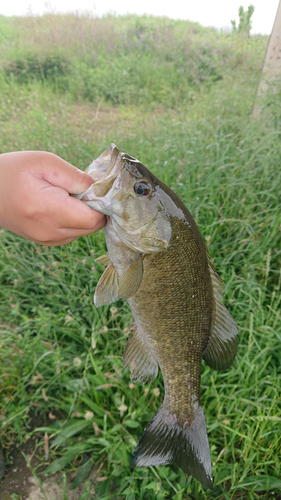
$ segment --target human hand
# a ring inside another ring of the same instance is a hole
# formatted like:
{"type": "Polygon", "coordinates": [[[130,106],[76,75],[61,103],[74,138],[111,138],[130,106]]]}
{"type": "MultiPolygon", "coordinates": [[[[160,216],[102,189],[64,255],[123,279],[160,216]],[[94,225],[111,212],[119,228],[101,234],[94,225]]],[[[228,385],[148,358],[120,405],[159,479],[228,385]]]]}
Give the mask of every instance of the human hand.
{"type": "Polygon", "coordinates": [[[91,209],[84,203],[68,194],[78,194],[88,188],[93,182],[91,177],[53,153],[38,151],[26,151],[0,154],[0,226],[28,239],[47,246],[64,245],[74,240],[80,236],[88,235],[102,228],[105,223],[104,215],[91,209]]]}

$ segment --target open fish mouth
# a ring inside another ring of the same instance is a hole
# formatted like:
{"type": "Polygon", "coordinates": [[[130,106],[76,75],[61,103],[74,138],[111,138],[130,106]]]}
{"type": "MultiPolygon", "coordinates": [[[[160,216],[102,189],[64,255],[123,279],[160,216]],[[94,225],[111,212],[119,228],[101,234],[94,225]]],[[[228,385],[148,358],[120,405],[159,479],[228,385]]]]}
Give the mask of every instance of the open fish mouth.
{"type": "Polygon", "coordinates": [[[112,187],[114,182],[122,168],[122,157],[119,150],[113,142],[107,150],[89,165],[85,172],[93,178],[94,184],[85,191],[76,196],[77,198],[82,200],[85,202],[92,201],[94,197],[104,197],[112,187]]]}
{"type": "Polygon", "coordinates": [[[115,165],[117,158],[119,154],[119,150],[116,145],[112,143],[106,151],[102,153],[99,157],[92,162],[86,170],[86,171],[96,182],[101,181],[109,176],[111,172],[115,165]]]}

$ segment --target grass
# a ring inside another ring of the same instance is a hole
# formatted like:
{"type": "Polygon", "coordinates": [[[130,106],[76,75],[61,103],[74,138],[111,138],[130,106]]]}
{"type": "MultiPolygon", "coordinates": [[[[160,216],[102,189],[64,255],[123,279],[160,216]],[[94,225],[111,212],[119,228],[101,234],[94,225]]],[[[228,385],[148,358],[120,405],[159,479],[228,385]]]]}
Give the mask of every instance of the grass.
{"type": "Polygon", "coordinates": [[[212,28],[203,28],[198,23],[162,18],[129,16],[120,18],[114,16],[97,19],[90,16],[58,15],[49,15],[40,17],[14,18],[8,23],[2,21],[3,26],[2,43],[3,48],[0,56],[3,78],[10,83],[14,80],[27,84],[34,80],[67,94],[72,101],[83,100],[94,102],[105,102],[115,105],[162,105],[172,107],[178,107],[190,103],[201,85],[209,85],[223,78],[226,72],[231,72],[238,67],[247,73],[256,73],[260,70],[268,37],[256,36],[250,39],[219,32],[212,28]]]}
{"type": "MultiPolygon", "coordinates": [[[[106,251],[102,232],[80,239],[65,247],[50,248],[38,246],[2,229],[0,243],[0,343],[1,351],[0,382],[1,398],[0,402],[1,442],[8,449],[13,443],[24,443],[32,434],[38,436],[37,456],[42,464],[47,463],[47,474],[75,469],[77,473],[74,486],[87,477],[93,465],[98,469],[94,495],[86,485],[84,498],[128,500],[149,500],[166,498],[176,500],[267,499],[278,498],[281,488],[280,447],[281,443],[280,362],[281,223],[280,206],[281,173],[279,168],[281,157],[279,122],[280,118],[278,95],[269,98],[273,114],[256,123],[250,118],[258,81],[257,61],[262,62],[262,48],[248,56],[243,48],[245,41],[235,38],[231,50],[240,56],[240,63],[226,69],[222,79],[192,86],[192,96],[180,105],[180,98],[155,100],[152,93],[147,101],[134,101],[133,96],[114,107],[104,94],[93,100],[85,95],[76,100],[70,88],[54,87],[48,78],[25,81],[1,75],[1,152],[25,149],[45,149],[56,153],[82,169],[113,141],[123,150],[138,158],[169,185],[183,200],[195,218],[209,248],[218,272],[225,282],[225,301],[237,323],[239,334],[239,354],[230,370],[219,374],[202,363],[201,396],[206,418],[215,480],[214,491],[206,490],[198,482],[175,467],[154,467],[131,470],[129,466],[131,456],[142,432],[164,399],[161,374],[152,384],[144,386],[130,383],[128,372],[123,374],[122,357],[133,320],[128,305],[121,300],[109,307],[95,308],[92,294],[103,269],[93,260],[106,251]],[[47,416],[49,423],[39,429],[32,429],[33,415],[47,416]],[[42,433],[47,434],[50,446],[46,463],[40,440],[42,433]]],[[[29,32],[31,48],[36,33],[47,35],[46,19],[13,20],[25,34],[29,32]]],[[[124,19],[126,30],[137,29],[137,23],[154,23],[161,34],[162,21],[133,18],[124,19]]],[[[201,44],[214,33],[195,25],[193,43],[201,44]]],[[[114,24],[111,18],[98,21],[101,33],[108,33],[114,24]]],[[[63,29],[73,18],[60,16],[54,20],[63,29]]],[[[7,40],[14,28],[3,20],[7,40]]],[[[119,28],[118,22],[110,43],[116,42],[119,28]]],[[[163,82],[153,81],[160,94],[163,82]]],[[[87,43],[80,44],[87,58],[87,43]]],[[[54,41],[62,31],[54,30],[54,41]]],[[[184,32],[184,26],[170,21],[184,32]]],[[[105,45],[107,37],[100,35],[105,45]]]]}

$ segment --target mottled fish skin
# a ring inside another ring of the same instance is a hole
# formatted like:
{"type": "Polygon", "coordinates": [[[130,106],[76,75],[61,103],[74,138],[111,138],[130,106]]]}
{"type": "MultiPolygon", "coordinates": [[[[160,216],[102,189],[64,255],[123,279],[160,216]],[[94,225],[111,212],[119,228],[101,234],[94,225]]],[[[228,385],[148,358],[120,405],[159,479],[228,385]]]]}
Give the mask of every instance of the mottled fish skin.
{"type": "MultiPolygon", "coordinates": [[[[116,186],[102,198],[89,191],[79,197],[95,209],[101,209],[107,216],[105,234],[111,264],[104,273],[110,275],[110,280],[104,279],[96,293],[96,305],[108,303],[122,296],[128,299],[135,321],[135,329],[127,345],[124,355],[124,368],[130,367],[132,381],[145,383],[155,378],[160,367],[164,379],[165,395],[163,403],[145,431],[133,455],[131,466],[144,466],[175,463],[186,472],[199,480],[207,487],[212,488],[213,483],[210,453],[204,414],[200,401],[201,357],[214,369],[224,369],[231,365],[237,351],[238,341],[236,326],[231,316],[220,301],[222,282],[214,269],[200,233],[190,213],[178,197],[137,160],[121,152],[118,156],[120,167],[109,167],[115,169],[116,186]],[[127,195],[140,179],[153,187],[153,193],[138,201],[136,194],[127,195]],[[131,203],[127,212],[112,204],[111,194],[121,200],[125,189],[126,195],[122,203],[131,203]],[[139,228],[135,232],[130,225],[131,217],[135,217],[134,221],[143,219],[143,234],[139,228]],[[157,248],[150,243],[154,234],[155,238],[157,248]],[[150,210],[146,211],[141,203],[146,203],[150,210]],[[104,283],[109,283],[112,291],[108,291],[104,283]],[[149,212],[151,221],[157,220],[159,225],[149,221],[149,212]],[[116,219],[114,210],[120,211],[116,219]],[[113,195],[119,188],[121,194],[113,195]],[[142,251],[147,247],[150,251],[142,251]]],[[[111,145],[111,149],[116,156],[116,146],[111,145]]]]}

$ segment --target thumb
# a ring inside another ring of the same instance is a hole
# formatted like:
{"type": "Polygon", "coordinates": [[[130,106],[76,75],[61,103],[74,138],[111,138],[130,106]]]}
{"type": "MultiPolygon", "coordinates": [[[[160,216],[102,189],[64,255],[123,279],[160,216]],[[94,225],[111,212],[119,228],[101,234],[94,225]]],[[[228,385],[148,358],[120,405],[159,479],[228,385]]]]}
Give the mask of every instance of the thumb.
{"type": "Polygon", "coordinates": [[[48,168],[44,168],[43,172],[43,176],[44,180],[56,187],[60,187],[72,194],[78,194],[87,189],[93,184],[93,179],[89,175],[75,167],[71,164],[56,155],[50,153],[46,158],[45,165],[48,168]],[[53,157],[48,160],[49,155],[53,157]]]}

